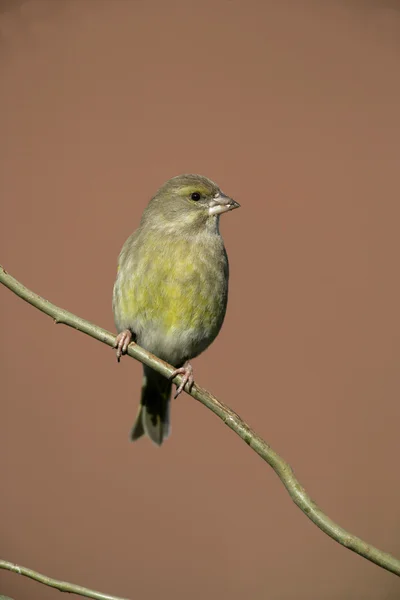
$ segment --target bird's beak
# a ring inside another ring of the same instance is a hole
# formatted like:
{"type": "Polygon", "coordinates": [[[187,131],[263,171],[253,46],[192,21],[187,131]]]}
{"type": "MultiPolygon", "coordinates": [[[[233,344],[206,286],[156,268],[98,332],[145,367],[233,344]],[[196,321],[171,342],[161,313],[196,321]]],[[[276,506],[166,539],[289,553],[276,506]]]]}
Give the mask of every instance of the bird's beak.
{"type": "Polygon", "coordinates": [[[235,201],[231,198],[220,192],[212,200],[209,205],[209,215],[218,215],[223,213],[240,207],[240,204],[235,201]]]}

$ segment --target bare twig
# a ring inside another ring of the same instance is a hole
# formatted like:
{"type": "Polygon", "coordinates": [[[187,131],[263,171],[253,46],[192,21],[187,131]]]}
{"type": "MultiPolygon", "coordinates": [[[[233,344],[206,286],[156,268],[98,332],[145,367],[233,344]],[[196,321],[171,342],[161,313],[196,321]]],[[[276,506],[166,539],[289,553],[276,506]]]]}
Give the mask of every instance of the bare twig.
{"type": "Polygon", "coordinates": [[[58,580],[49,577],[28,568],[17,565],[8,561],[0,560],[0,568],[5,569],[20,574],[53,588],[63,592],[73,593],[85,597],[91,598],[95,600],[126,600],[119,597],[101,593],[81,586],[58,580]]]}
{"type": "MultiPolygon", "coordinates": [[[[190,395],[203,404],[213,412],[251,447],[256,453],[272,467],[286,488],[292,499],[302,512],[324,532],[337,542],[381,567],[395,574],[400,576],[400,561],[390,554],[380,550],[347,531],[334,522],[326,515],[322,511],[310,497],[295,477],[292,468],[259,436],[232,410],[204,389],[194,385],[191,390],[190,395]]],[[[0,265],[0,282],[23,299],[53,318],[56,323],[62,323],[85,333],[112,347],[115,342],[115,335],[73,314],[50,303],[25,287],[9,274],[0,265]]],[[[151,367],[166,377],[170,377],[174,368],[135,344],[131,344],[128,349],[128,355],[151,367]]],[[[181,375],[173,379],[176,384],[181,381],[181,375]]]]}

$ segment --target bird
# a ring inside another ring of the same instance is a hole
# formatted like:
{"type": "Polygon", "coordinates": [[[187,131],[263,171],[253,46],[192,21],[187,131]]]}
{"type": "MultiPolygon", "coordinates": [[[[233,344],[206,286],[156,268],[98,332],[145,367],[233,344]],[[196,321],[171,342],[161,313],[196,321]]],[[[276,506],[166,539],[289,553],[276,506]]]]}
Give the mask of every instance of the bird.
{"type": "Polygon", "coordinates": [[[222,192],[218,185],[206,177],[198,174],[183,174],[169,179],[157,191],[144,210],[139,226],[123,245],[118,261],[117,274],[113,290],[113,311],[117,334],[115,345],[118,363],[132,341],[176,368],[169,379],[144,364],[140,405],[130,437],[133,442],[145,435],[159,447],[170,433],[170,401],[173,378],[179,374],[183,375],[180,385],[176,388],[175,398],[185,389],[190,391],[194,382],[193,368],[190,361],[209,347],[219,333],[225,317],[228,295],[229,263],[219,226],[220,215],[240,207],[240,204],[222,192]]]}

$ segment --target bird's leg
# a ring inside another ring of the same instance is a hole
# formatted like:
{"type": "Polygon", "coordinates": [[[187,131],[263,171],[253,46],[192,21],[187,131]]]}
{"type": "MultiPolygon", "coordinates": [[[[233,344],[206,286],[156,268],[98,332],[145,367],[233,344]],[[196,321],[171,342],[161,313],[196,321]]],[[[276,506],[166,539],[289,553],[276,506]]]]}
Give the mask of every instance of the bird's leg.
{"type": "Polygon", "coordinates": [[[183,366],[175,370],[170,377],[172,379],[176,377],[177,375],[182,374],[183,376],[181,384],[177,388],[174,398],[175,400],[184,389],[187,383],[187,390],[190,391],[194,383],[193,370],[191,364],[187,361],[183,366]]]}
{"type": "Polygon", "coordinates": [[[121,356],[126,354],[128,347],[132,340],[132,333],[128,328],[119,333],[114,344],[114,348],[116,348],[117,361],[120,362],[121,356]]]}

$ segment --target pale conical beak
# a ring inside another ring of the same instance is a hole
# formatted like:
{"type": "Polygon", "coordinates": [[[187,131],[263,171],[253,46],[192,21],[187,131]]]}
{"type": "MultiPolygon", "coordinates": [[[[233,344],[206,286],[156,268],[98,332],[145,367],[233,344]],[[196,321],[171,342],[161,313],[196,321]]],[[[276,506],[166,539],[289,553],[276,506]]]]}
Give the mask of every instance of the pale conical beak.
{"type": "Polygon", "coordinates": [[[240,204],[235,201],[221,192],[215,196],[209,205],[209,215],[218,215],[223,213],[240,207],[240,204]]]}

